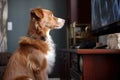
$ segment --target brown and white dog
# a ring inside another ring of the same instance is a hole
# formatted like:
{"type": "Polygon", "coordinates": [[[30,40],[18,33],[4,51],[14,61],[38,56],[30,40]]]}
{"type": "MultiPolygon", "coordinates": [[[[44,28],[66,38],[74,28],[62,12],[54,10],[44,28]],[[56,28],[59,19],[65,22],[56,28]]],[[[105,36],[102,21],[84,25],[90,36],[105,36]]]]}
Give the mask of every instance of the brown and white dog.
{"type": "Polygon", "coordinates": [[[6,70],[3,77],[3,80],[46,80],[48,79],[48,75],[47,74],[51,72],[53,65],[54,67],[55,59],[55,49],[54,42],[53,42],[51,37],[49,33],[51,29],[58,29],[62,28],[65,22],[65,20],[60,18],[55,17],[51,11],[49,10],[44,9],[40,8],[36,8],[36,9],[31,10],[30,15],[30,21],[27,34],[29,35],[27,36],[21,37],[20,42],[19,40],[19,45],[18,49],[14,52],[8,63],[6,70]]]}

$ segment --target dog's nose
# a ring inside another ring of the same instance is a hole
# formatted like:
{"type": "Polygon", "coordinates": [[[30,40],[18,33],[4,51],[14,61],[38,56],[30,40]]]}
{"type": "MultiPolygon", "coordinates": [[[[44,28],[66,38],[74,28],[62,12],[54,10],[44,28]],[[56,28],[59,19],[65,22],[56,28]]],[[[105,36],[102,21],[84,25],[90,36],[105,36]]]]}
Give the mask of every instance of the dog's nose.
{"type": "Polygon", "coordinates": [[[57,22],[57,26],[54,28],[59,29],[61,29],[63,26],[65,22],[65,20],[60,18],[58,18],[57,22]]]}
{"type": "Polygon", "coordinates": [[[65,23],[65,20],[60,18],[58,18],[58,23],[62,23],[60,22],[65,23]]]}

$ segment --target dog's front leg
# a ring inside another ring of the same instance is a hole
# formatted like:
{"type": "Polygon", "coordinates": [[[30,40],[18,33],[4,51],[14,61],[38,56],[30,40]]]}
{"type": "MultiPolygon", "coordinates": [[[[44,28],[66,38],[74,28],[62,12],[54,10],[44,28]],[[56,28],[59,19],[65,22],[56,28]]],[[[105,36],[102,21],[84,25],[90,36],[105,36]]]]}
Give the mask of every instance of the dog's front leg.
{"type": "Polygon", "coordinates": [[[46,70],[41,72],[41,77],[42,79],[40,80],[48,80],[48,74],[46,72],[46,70]],[[43,74],[43,75],[42,76],[42,74],[43,74]]]}
{"type": "Polygon", "coordinates": [[[46,72],[46,70],[43,70],[34,74],[36,79],[37,80],[48,80],[48,76],[46,72]]]}
{"type": "Polygon", "coordinates": [[[41,55],[36,53],[36,54],[30,54],[28,58],[28,64],[32,71],[33,70],[33,74],[35,78],[35,80],[48,80],[48,76],[46,71],[46,65],[48,65],[46,64],[46,60],[45,58],[44,55],[41,54],[41,55]],[[37,55],[36,54],[37,54],[37,55]]]}

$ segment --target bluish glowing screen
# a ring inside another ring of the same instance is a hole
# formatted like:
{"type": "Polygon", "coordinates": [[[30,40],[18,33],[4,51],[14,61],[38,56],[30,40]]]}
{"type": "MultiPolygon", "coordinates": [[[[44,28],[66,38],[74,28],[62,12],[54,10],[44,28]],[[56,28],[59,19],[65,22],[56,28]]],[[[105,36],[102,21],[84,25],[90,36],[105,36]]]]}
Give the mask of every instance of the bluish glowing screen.
{"type": "Polygon", "coordinates": [[[109,24],[113,23],[117,21],[120,21],[120,0],[91,0],[91,18],[92,30],[95,30],[105,26],[109,24]]]}

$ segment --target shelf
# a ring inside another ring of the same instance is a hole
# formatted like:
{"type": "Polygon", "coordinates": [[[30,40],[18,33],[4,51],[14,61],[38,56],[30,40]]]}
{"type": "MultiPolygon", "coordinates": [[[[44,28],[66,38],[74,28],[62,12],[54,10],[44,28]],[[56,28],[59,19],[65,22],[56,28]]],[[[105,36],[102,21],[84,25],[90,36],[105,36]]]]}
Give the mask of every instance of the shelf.
{"type": "Polygon", "coordinates": [[[71,26],[66,28],[67,34],[67,48],[69,48],[74,45],[79,41],[84,40],[90,40],[91,42],[91,40],[95,42],[97,41],[97,38],[96,37],[92,35],[90,27],[90,24],[80,24],[82,23],[79,24],[75,22],[74,22],[69,25],[71,26]]]}
{"type": "Polygon", "coordinates": [[[100,54],[120,54],[120,50],[118,49],[62,49],[61,51],[73,53],[85,55],[83,54],[97,54],[95,55],[100,54]]]}
{"type": "Polygon", "coordinates": [[[116,49],[77,49],[77,54],[120,54],[120,50],[116,49]]]}

